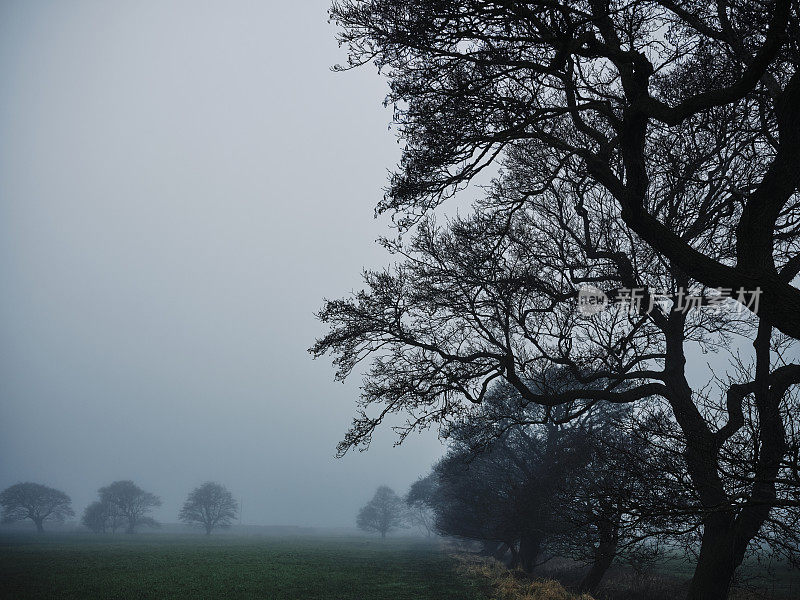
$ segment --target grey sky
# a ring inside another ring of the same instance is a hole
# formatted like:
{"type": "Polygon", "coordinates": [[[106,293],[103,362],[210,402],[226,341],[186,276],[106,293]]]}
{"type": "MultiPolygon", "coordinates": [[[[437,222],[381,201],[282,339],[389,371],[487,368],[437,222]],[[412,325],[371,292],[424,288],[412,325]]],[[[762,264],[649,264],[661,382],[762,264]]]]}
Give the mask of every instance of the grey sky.
{"type": "Polygon", "coordinates": [[[392,434],[381,435],[370,452],[333,460],[333,448],[351,419],[358,381],[335,384],[329,361],[311,361],[305,350],[323,329],[312,317],[323,296],[338,297],[359,285],[359,269],[387,262],[373,241],[387,225],[371,213],[399,148],[386,128],[392,114],[381,106],[386,84],[371,70],[335,75],[328,67],[342,56],[326,18],[327,0],[295,2],[103,2],[3,2],[0,6],[0,474],[0,488],[20,480],[40,481],[66,490],[80,512],[101,484],[128,477],[165,499],[159,518],[172,521],[189,488],[207,479],[220,480],[244,500],[244,521],[269,524],[350,525],[358,505],[382,482],[403,489],[435,460],[442,448],[432,434],[392,450],[392,434]]]}

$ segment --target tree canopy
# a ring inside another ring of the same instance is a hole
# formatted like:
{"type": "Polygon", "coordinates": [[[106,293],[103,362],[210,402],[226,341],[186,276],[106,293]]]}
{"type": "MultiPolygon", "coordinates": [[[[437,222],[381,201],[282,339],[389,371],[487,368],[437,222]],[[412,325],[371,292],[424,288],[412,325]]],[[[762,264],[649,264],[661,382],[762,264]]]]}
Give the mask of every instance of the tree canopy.
{"type": "Polygon", "coordinates": [[[231,493],[222,484],[211,482],[206,482],[190,492],[180,512],[179,519],[185,523],[203,526],[207,535],[217,528],[229,528],[236,517],[238,510],[238,504],[231,493]]]}
{"type": "Polygon", "coordinates": [[[339,39],[349,50],[348,68],[372,62],[387,75],[397,128],[404,145],[403,156],[377,209],[393,211],[404,228],[460,189],[486,167],[522,146],[539,161],[539,177],[529,180],[524,190],[536,195],[558,181],[564,172],[604,190],[613,200],[629,229],[694,279],[731,295],[737,290],[764,290],[761,310],[783,333],[800,337],[800,291],[791,282],[800,270],[796,255],[800,148],[800,58],[798,2],[792,0],[716,2],[631,1],[587,0],[566,3],[536,2],[405,0],[348,0],[334,3],[330,15],[341,28],[339,39]],[[719,225],[728,232],[725,256],[711,256],[658,213],[667,186],[676,181],[690,185],[682,212],[691,212],[699,222],[719,225]],[[701,143],[672,172],[660,170],[661,153],[675,140],[701,143]]]}
{"type": "Polygon", "coordinates": [[[7,523],[28,519],[32,520],[39,532],[45,531],[43,525],[45,521],[63,522],[65,518],[74,515],[71,505],[71,498],[63,492],[41,484],[28,482],[13,485],[5,489],[0,495],[0,505],[2,509],[2,522],[7,523]]]}
{"type": "Polygon", "coordinates": [[[161,506],[161,501],[159,497],[143,490],[130,480],[120,480],[99,489],[100,502],[111,507],[120,514],[126,523],[126,533],[134,533],[138,526],[158,527],[158,523],[146,514],[156,507],[161,506]]]}
{"type": "Polygon", "coordinates": [[[405,525],[405,507],[401,498],[388,486],[379,486],[372,499],[360,509],[356,521],[358,527],[364,531],[380,533],[381,537],[385,538],[386,534],[405,525]]]}

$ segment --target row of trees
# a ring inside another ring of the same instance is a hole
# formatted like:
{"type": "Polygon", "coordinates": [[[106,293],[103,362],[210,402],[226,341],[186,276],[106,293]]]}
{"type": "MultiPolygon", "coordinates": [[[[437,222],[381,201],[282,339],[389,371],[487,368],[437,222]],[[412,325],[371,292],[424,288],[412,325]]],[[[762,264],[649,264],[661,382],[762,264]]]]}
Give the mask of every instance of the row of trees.
{"type": "MultiPolygon", "coordinates": [[[[511,385],[495,384],[480,409],[448,427],[449,451],[428,474],[414,483],[403,500],[384,485],[358,514],[357,525],[364,530],[385,534],[410,524],[424,531],[482,543],[485,552],[499,559],[507,558],[510,567],[532,571],[539,563],[555,556],[567,557],[590,566],[579,586],[581,591],[595,591],[614,560],[643,568],[659,555],[659,544],[680,538],[674,529],[667,535],[669,517],[690,508],[674,497],[674,484],[651,485],[658,472],[664,478],[665,459],[675,460],[665,447],[658,451],[643,441],[624,434],[634,424],[631,409],[623,404],[593,407],[579,416],[565,421],[566,407],[554,407],[547,422],[541,405],[523,403],[511,385]]],[[[560,368],[547,376],[551,389],[574,384],[568,372],[560,368]]]]}
{"type": "MultiPolygon", "coordinates": [[[[483,552],[529,572],[555,557],[565,557],[587,566],[578,591],[594,592],[613,563],[626,564],[640,572],[655,564],[667,547],[672,555],[683,549],[688,556],[697,552],[706,513],[696,496],[686,494],[685,487],[691,477],[683,457],[685,446],[654,397],[649,399],[650,409],[645,415],[628,404],[603,403],[579,409],[573,402],[550,407],[524,401],[514,386],[500,382],[493,385],[480,405],[451,422],[443,434],[449,441],[448,453],[426,475],[415,482],[403,499],[383,485],[357,515],[358,527],[384,536],[391,531],[411,524],[427,532],[481,543],[483,552]]],[[[756,534],[761,546],[751,549],[752,553],[775,552],[796,563],[800,554],[800,537],[795,527],[800,511],[790,506],[775,514],[772,529],[756,534]]],[[[540,377],[537,389],[543,393],[561,393],[581,387],[567,368],[551,368],[540,377]]],[[[732,475],[741,471],[742,456],[736,455],[726,457],[722,467],[732,475]]]]}
{"type": "MultiPolygon", "coordinates": [[[[122,528],[128,533],[133,533],[140,527],[158,527],[159,523],[148,514],[162,504],[159,497],[142,489],[131,480],[120,480],[98,489],[98,499],[86,507],[80,522],[88,529],[96,533],[114,532],[122,528]]],[[[2,523],[8,523],[28,519],[34,522],[38,531],[42,533],[46,521],[62,522],[68,517],[74,516],[70,497],[62,491],[36,483],[26,482],[13,485],[0,493],[0,506],[2,510],[2,523]]],[[[179,512],[179,519],[186,524],[201,526],[208,535],[215,529],[230,527],[238,512],[238,504],[229,491],[219,483],[207,482],[191,491],[179,512]]]]}
{"type": "Polygon", "coordinates": [[[379,533],[383,539],[389,533],[398,529],[414,527],[423,532],[429,537],[438,532],[445,533],[436,528],[435,518],[430,505],[427,501],[429,490],[433,480],[429,477],[420,480],[414,484],[404,499],[397,495],[390,487],[383,485],[378,487],[371,500],[359,510],[356,519],[356,524],[358,528],[371,533],[379,533]]]}
{"type": "MultiPolygon", "coordinates": [[[[519,397],[509,385],[498,385],[488,394],[481,413],[453,425],[448,433],[451,441],[447,455],[433,467],[432,472],[412,485],[406,500],[420,512],[427,510],[437,533],[481,542],[485,552],[499,559],[508,558],[509,565],[529,571],[553,557],[567,557],[589,566],[579,586],[580,591],[595,591],[614,560],[641,568],[657,558],[661,542],[677,542],[681,536],[675,526],[688,521],[676,516],[689,508],[677,499],[672,483],[657,484],[657,477],[669,478],[663,468],[666,453],[625,434],[633,424],[630,408],[622,404],[593,407],[579,416],[565,421],[566,407],[556,407],[545,424],[542,406],[520,404],[519,397]]],[[[551,385],[564,385],[564,371],[548,377],[551,385]]]]}
{"type": "MultiPolygon", "coordinates": [[[[695,562],[688,599],[723,600],[746,554],[768,550],[797,561],[800,496],[800,426],[796,392],[800,374],[795,345],[800,335],[800,69],[800,2],[793,0],[685,2],[633,0],[443,2],[436,0],[341,0],[330,9],[352,67],[374,62],[386,76],[404,153],[377,210],[391,212],[404,237],[385,242],[398,259],[394,267],[365,274],[365,289],[350,298],[326,302],[318,316],[331,330],[310,349],[315,356],[332,353],[341,379],[369,360],[359,413],[339,450],[366,445],[385,417],[399,413],[408,418],[404,433],[434,425],[447,431],[465,421],[495,433],[507,416],[483,409],[499,380],[511,387],[520,407],[539,406],[532,417],[512,427],[522,439],[532,423],[561,426],[611,405],[626,405],[628,415],[610,436],[631,460],[623,467],[632,486],[660,490],[664,510],[654,511],[646,496],[624,512],[635,536],[683,539],[695,562]],[[469,215],[437,225],[431,212],[492,166],[499,173],[469,215]],[[593,315],[581,314],[575,306],[585,285],[596,287],[612,301],[629,300],[593,315]],[[707,375],[688,360],[699,351],[719,353],[731,366],[707,375]],[[575,383],[560,388],[549,385],[552,368],[567,370],[575,383]]],[[[519,533],[517,551],[523,546],[535,546],[538,532],[519,533]]],[[[616,453],[604,451],[596,455],[612,471],[616,453]]],[[[569,456],[578,460],[577,442],[569,442],[569,456]]],[[[576,475],[579,495],[589,483],[576,475]]],[[[521,502],[541,512],[537,499],[521,502]]]]}

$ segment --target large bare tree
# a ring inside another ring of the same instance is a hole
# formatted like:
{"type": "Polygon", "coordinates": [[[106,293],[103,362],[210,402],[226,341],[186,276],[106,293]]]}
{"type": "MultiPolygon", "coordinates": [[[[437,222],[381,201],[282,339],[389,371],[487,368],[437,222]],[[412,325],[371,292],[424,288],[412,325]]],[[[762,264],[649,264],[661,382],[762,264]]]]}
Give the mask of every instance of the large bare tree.
{"type": "MultiPolygon", "coordinates": [[[[346,0],[333,3],[331,18],[341,26],[340,41],[349,48],[349,68],[373,61],[389,79],[389,97],[405,152],[378,209],[397,211],[400,224],[405,226],[461,188],[489,164],[521,144],[538,147],[545,156],[542,165],[553,178],[567,165],[604,189],[615,202],[626,225],[689,276],[738,299],[737,289],[764,291],[760,311],[778,329],[794,337],[800,336],[800,292],[792,282],[800,269],[798,253],[798,184],[800,180],[800,32],[797,0],[719,0],[703,2],[585,0],[573,2],[482,0],[346,0]],[[730,232],[725,255],[712,255],[674,229],[658,210],[663,186],[670,181],[701,183],[703,221],[724,221],[730,232]],[[679,171],[661,172],[654,164],[666,143],[708,137],[717,142],[709,158],[718,159],[718,168],[708,169],[705,160],[687,161],[679,171]]],[[[540,188],[533,182],[526,188],[535,194],[540,188]]]]}
{"type": "Polygon", "coordinates": [[[449,419],[467,403],[481,403],[493,380],[504,378],[528,401],[548,406],[572,402],[577,414],[598,402],[636,402],[655,396],[665,403],[646,423],[673,442],[679,456],[672,474],[697,518],[688,526],[703,537],[689,598],[724,598],[738,564],[765,531],[788,531],[797,502],[797,441],[793,392],[800,374],[788,348],[800,332],[800,293],[792,283],[798,272],[798,170],[800,142],[800,77],[798,73],[798,5],[797,1],[692,3],[652,2],[374,1],[335,2],[332,14],[350,51],[350,67],[373,61],[387,74],[404,153],[378,211],[393,211],[401,229],[419,225],[411,243],[389,245],[406,258],[395,269],[365,274],[368,289],[349,300],[328,302],[319,316],[333,328],[312,350],[317,355],[333,350],[341,378],[369,356],[371,364],[363,390],[364,408],[339,450],[365,443],[386,414],[399,411],[411,415],[404,433],[449,419]],[[504,171],[472,217],[441,227],[424,216],[494,162],[504,171]],[[753,352],[717,381],[691,381],[687,376],[687,347],[724,352],[735,339],[753,341],[753,352]],[[529,378],[544,364],[567,366],[586,384],[602,377],[608,384],[592,390],[538,391],[529,378]],[[599,286],[612,301],[639,295],[629,310],[604,311],[589,319],[575,312],[575,300],[582,285],[599,286]]]}
{"type": "MultiPolygon", "coordinates": [[[[525,401],[551,407],[570,405],[564,420],[577,417],[600,402],[640,403],[653,397],[662,399],[677,432],[682,464],[687,476],[681,483],[698,519],[691,527],[702,528],[702,543],[690,598],[724,597],[738,565],[775,511],[796,507],[796,460],[785,428],[794,422],[787,405],[789,388],[800,380],[800,366],[785,362],[785,340],[771,335],[771,327],[695,282],[632,235],[604,190],[565,180],[534,197],[518,193],[518,180],[538,163],[509,166],[510,176],[502,179],[472,218],[454,220],[447,228],[423,222],[409,244],[393,248],[406,258],[393,269],[365,274],[368,289],[349,299],[328,302],[319,315],[332,329],[312,350],[317,356],[332,350],[342,378],[367,357],[371,362],[363,388],[363,410],[340,447],[340,452],[366,442],[386,415],[395,412],[411,415],[401,434],[458,417],[471,404],[482,403],[494,380],[508,381],[525,401]],[[731,340],[754,332],[756,343],[750,368],[735,369],[742,381],[721,383],[713,399],[699,381],[694,390],[686,375],[686,346],[724,350],[731,340]],[[638,303],[584,316],[575,307],[581,284],[603,285],[611,298],[637,297],[638,303]],[[560,365],[571,372],[581,387],[557,389],[539,376],[546,365],[560,365]],[[740,461],[735,475],[722,469],[735,444],[747,444],[750,461],[740,461]],[[670,299],[658,303],[656,293],[666,293],[670,299]],[[378,414],[368,414],[367,408],[381,404],[378,414]]],[[[708,252],[720,252],[715,238],[700,226],[686,235],[704,235],[708,252]]]]}

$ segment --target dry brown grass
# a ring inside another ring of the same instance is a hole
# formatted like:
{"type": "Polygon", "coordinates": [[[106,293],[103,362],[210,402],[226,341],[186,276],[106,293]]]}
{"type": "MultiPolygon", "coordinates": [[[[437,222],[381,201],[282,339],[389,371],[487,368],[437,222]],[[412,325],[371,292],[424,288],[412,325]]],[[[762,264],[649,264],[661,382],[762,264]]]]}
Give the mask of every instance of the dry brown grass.
{"type": "Polygon", "coordinates": [[[569,592],[557,581],[550,579],[532,579],[523,572],[509,570],[501,563],[493,559],[466,554],[456,554],[460,564],[460,570],[469,577],[486,581],[492,592],[492,597],[497,600],[594,600],[588,594],[576,595],[569,592]]]}

